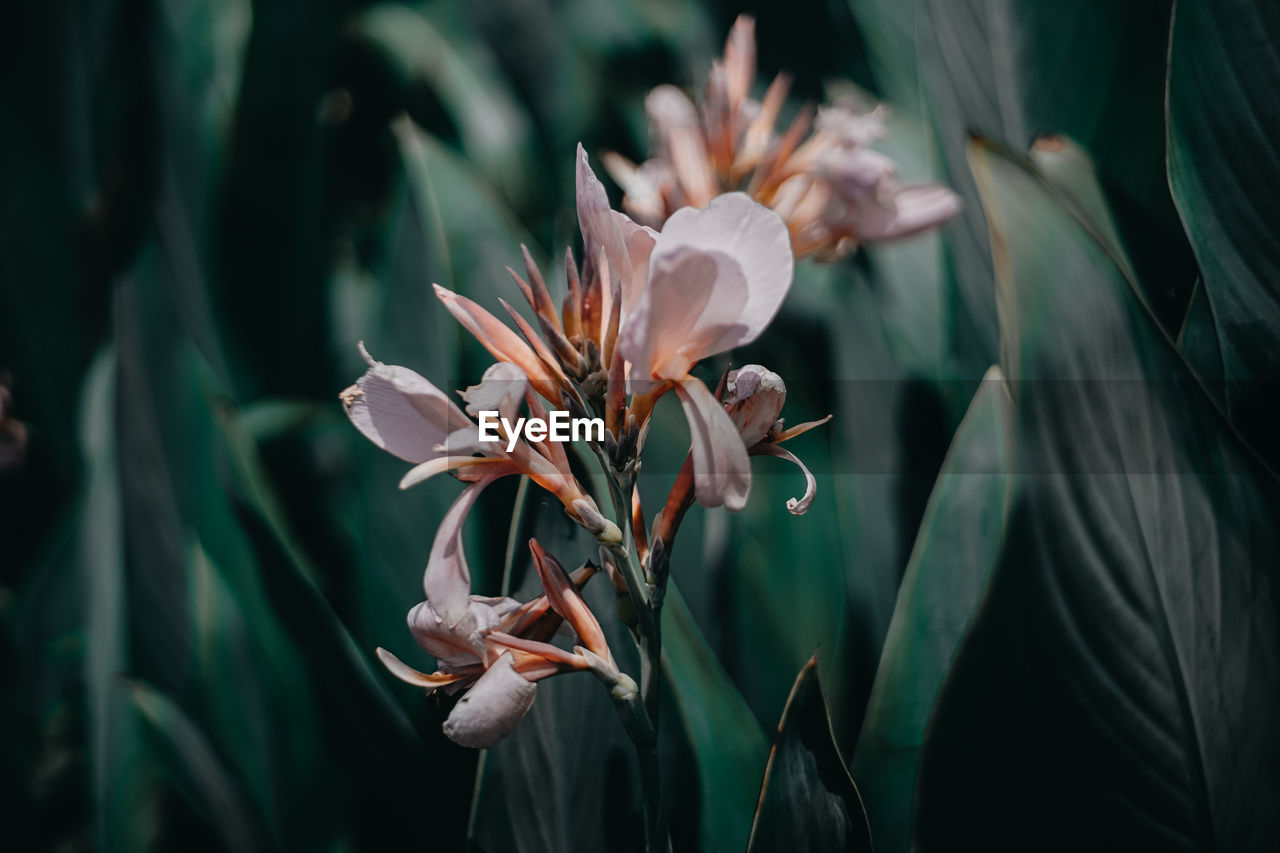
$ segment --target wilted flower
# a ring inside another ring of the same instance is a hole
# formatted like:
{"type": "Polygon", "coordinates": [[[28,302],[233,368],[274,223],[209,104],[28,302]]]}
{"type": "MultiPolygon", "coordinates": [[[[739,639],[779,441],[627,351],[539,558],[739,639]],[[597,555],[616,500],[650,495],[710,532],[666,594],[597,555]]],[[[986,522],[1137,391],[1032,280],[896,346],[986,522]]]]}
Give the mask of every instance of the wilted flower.
{"type": "Polygon", "coordinates": [[[772,208],[786,222],[795,255],[831,259],[850,252],[860,244],[907,236],[943,223],[959,210],[958,197],[942,185],[902,183],[893,160],[868,146],[886,135],[884,106],[863,112],[852,101],[839,104],[803,110],[781,135],[775,129],[790,84],[787,76],[778,75],[759,102],[749,98],[755,74],[754,19],[741,15],[730,32],[722,60],[713,64],[700,110],[681,90],[669,85],[653,89],[646,101],[652,141],[651,158],[638,166],[616,154],[605,154],[604,164],[625,193],[623,208],[639,222],[657,229],[682,206],[705,207],[719,194],[740,190],[772,208]]]}
{"type": "Polygon", "coordinates": [[[381,647],[377,653],[390,672],[407,683],[427,688],[428,692],[466,690],[443,725],[444,734],[465,747],[489,747],[507,735],[527,713],[535,697],[537,682],[552,675],[591,670],[611,687],[632,684],[627,676],[619,672],[600,626],[579,592],[596,570],[594,566],[586,566],[571,575],[533,539],[529,544],[545,593],[523,605],[510,598],[489,598],[471,595],[469,575],[440,571],[439,565],[429,565],[426,574],[427,600],[410,610],[408,621],[410,631],[425,651],[436,659],[438,670],[427,675],[412,668],[381,647]],[[548,642],[564,622],[568,623],[579,643],[571,653],[548,642]],[[445,614],[461,603],[463,618],[452,620],[445,614]]]}

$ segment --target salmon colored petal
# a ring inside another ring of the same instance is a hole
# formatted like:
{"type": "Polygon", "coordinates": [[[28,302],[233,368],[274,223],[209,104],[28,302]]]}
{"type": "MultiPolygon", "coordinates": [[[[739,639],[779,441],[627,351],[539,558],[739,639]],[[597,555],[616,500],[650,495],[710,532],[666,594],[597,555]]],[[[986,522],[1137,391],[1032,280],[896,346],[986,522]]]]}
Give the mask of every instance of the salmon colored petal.
{"type": "Polygon", "coordinates": [[[534,538],[529,543],[535,566],[552,607],[576,632],[582,644],[597,654],[610,659],[611,655],[601,627],[567,572],[559,562],[543,548],[534,538]]]}

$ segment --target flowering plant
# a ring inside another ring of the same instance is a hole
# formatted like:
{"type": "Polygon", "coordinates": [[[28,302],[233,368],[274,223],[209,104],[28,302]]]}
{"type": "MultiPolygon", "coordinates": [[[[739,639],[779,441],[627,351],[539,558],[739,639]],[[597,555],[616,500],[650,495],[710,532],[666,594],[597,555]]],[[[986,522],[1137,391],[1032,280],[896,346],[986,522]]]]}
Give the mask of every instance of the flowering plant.
{"type": "Polygon", "coordinates": [[[714,393],[690,373],[699,361],[755,340],[773,319],[792,282],[793,258],[785,226],[776,214],[741,193],[721,195],[701,210],[682,208],[656,232],[613,209],[579,145],[576,206],[587,259],[580,271],[570,251],[565,260],[566,292],[557,309],[544,278],[525,249],[526,279],[509,270],[535,317],[536,328],[503,299],[502,304],[520,335],[469,298],[435,285],[436,294],[450,313],[498,360],[463,394],[465,413],[431,382],[406,367],[383,365],[362,349],[370,369],[341,396],[351,422],[379,447],[415,465],[400,482],[405,489],[446,471],[467,485],[439,526],[424,575],[425,600],[410,611],[407,622],[416,640],[437,662],[437,672],[424,674],[379,648],[380,659],[397,678],[431,691],[464,692],[444,724],[444,733],[463,746],[487,747],[504,738],[530,709],[540,679],[581,670],[595,674],[608,689],[638,750],[646,786],[646,831],[650,850],[665,848],[654,726],[659,703],[660,618],[676,533],[692,502],[741,510],[751,490],[749,455],[772,455],[796,463],[805,474],[805,493],[786,504],[791,514],[802,515],[813,502],[817,483],[802,462],[779,445],[827,420],[786,428],[779,416],[787,393],[780,375],[752,364],[727,374],[714,393]],[[597,538],[602,564],[625,608],[643,662],[639,682],[619,670],[602,630],[579,590],[600,568],[589,561],[572,575],[534,539],[529,544],[545,594],[526,602],[473,595],[462,543],[462,525],[481,490],[500,477],[521,473],[561,501],[568,516],[597,538]],[[608,480],[614,518],[607,518],[575,475],[565,445],[503,434],[498,444],[483,443],[473,417],[496,410],[504,433],[522,405],[545,421],[548,406],[602,418],[604,438],[585,441],[608,480]],[[688,422],[692,445],[660,513],[650,523],[635,485],[655,404],[667,391],[676,393],[688,422]],[[548,642],[564,623],[577,640],[572,653],[548,642]]]}

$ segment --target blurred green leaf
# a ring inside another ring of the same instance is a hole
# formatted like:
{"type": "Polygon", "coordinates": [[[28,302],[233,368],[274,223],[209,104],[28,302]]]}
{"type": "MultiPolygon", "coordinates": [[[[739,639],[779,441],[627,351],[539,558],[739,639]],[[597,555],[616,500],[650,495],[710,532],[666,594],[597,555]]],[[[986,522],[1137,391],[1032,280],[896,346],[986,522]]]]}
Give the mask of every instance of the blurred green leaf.
{"type": "Polygon", "coordinates": [[[878,850],[892,853],[910,850],[912,814],[920,749],[936,695],[984,591],[1001,545],[1010,465],[1008,425],[1012,409],[1002,373],[994,366],[987,374],[955,436],[930,500],[901,586],[852,765],[854,776],[859,779],[878,850]]]}
{"type": "Polygon", "coordinates": [[[1175,328],[1182,317],[1194,278],[1186,275],[1187,264],[1163,172],[1163,85],[1167,40],[1165,27],[1171,2],[1093,0],[1067,4],[1020,0],[997,4],[973,0],[917,0],[917,55],[922,85],[951,184],[965,201],[965,212],[945,231],[958,288],[953,342],[963,363],[981,372],[996,356],[996,322],[991,285],[994,273],[979,194],[966,164],[966,148],[971,132],[1000,141],[1016,151],[1025,151],[1035,136],[1060,132],[1078,141],[1093,159],[1111,196],[1124,204],[1122,230],[1155,312],[1166,328],[1175,328]]]}
{"type": "Polygon", "coordinates": [[[746,846],[769,744],[758,722],[702,636],[674,582],[671,582],[663,610],[664,668],[695,754],[702,798],[701,849],[707,851],[739,851],[746,846]]]}
{"type": "Polygon", "coordinates": [[[91,786],[96,844],[104,849],[136,849],[148,844],[153,827],[137,818],[148,794],[136,724],[120,679],[129,666],[129,623],[120,486],[116,453],[117,374],[114,348],[108,347],[98,355],[86,376],[81,403],[80,440],[87,471],[79,537],[85,575],[87,611],[85,619],[86,647],[84,661],[88,708],[91,786]]]}
{"type": "Polygon", "coordinates": [[[998,254],[999,286],[1016,308],[1004,329],[1018,355],[1010,374],[1016,408],[1015,476],[1006,541],[983,604],[947,677],[926,736],[918,790],[916,849],[1009,849],[1080,850],[1103,842],[1112,849],[1269,850],[1280,828],[1275,811],[1264,806],[1280,793],[1280,734],[1270,722],[1280,710],[1280,603],[1274,576],[1280,487],[1230,431],[1101,247],[1027,166],[980,142],[971,151],[998,254]]]}
{"type": "Polygon", "coordinates": [[[871,851],[872,840],[861,798],[836,745],[818,674],[816,656],[803,668],[797,678],[778,727],[778,739],[770,754],[747,849],[751,853],[774,851],[871,851]]]}
{"type": "Polygon", "coordinates": [[[1230,419],[1273,465],[1280,463],[1280,408],[1274,386],[1280,367],[1280,246],[1274,238],[1274,224],[1280,214],[1275,188],[1280,179],[1280,110],[1280,9],[1268,2],[1177,0],[1169,59],[1168,94],[1168,175],[1173,194],[1202,273],[1202,288],[1188,313],[1191,324],[1206,329],[1194,344],[1193,357],[1203,342],[1210,351],[1191,362],[1205,382],[1224,379],[1225,404],[1230,419]],[[1220,355],[1211,353],[1215,337],[1220,355]]]}
{"type": "Polygon", "coordinates": [[[531,127],[527,117],[508,90],[483,44],[474,38],[451,40],[438,31],[418,10],[402,4],[379,3],[362,10],[350,23],[350,34],[377,49],[393,69],[397,84],[411,90],[415,86],[428,86],[444,106],[457,129],[463,152],[511,199],[521,201],[529,190],[522,157],[530,146],[531,127]]]}
{"type": "Polygon", "coordinates": [[[195,807],[203,813],[228,850],[245,851],[265,849],[265,836],[232,777],[223,766],[207,737],[170,697],[141,681],[132,681],[128,685],[129,698],[149,728],[148,734],[157,745],[161,764],[195,807]]]}

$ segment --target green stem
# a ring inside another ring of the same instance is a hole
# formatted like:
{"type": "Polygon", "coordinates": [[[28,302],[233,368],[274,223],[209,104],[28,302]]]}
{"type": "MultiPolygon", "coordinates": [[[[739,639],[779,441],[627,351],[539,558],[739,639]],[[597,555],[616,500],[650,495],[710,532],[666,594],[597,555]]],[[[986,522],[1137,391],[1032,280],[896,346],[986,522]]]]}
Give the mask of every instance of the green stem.
{"type": "Polygon", "coordinates": [[[615,689],[610,691],[625,728],[632,741],[638,758],[642,785],[646,848],[646,853],[669,853],[670,845],[664,811],[662,807],[661,784],[656,731],[640,697],[635,691],[634,682],[629,682],[629,690],[624,691],[615,689]]]}

